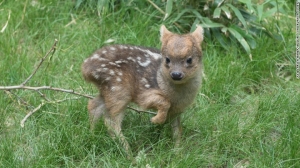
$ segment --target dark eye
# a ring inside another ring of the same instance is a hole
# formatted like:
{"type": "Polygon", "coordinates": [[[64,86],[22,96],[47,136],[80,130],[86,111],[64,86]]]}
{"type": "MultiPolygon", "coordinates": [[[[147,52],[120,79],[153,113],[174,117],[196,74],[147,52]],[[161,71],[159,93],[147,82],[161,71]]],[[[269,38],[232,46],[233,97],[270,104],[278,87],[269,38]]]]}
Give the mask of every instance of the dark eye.
{"type": "Polygon", "coordinates": [[[189,58],[185,61],[189,64],[193,63],[192,62],[192,58],[189,58]]]}
{"type": "Polygon", "coordinates": [[[170,63],[170,59],[166,57],[166,64],[169,64],[170,63]]]}

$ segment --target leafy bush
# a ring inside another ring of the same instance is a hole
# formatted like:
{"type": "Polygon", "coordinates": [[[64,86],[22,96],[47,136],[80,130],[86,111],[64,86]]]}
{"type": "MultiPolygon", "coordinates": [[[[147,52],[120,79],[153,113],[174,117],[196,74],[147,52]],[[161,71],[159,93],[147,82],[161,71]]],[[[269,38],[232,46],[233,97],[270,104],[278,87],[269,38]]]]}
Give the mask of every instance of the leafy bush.
{"type": "Polygon", "coordinates": [[[275,39],[282,39],[274,30],[270,30],[270,23],[273,24],[272,20],[275,15],[279,13],[287,14],[284,9],[288,8],[287,2],[283,0],[270,0],[254,3],[250,0],[234,0],[230,1],[220,0],[205,1],[201,0],[200,1],[194,0],[179,1],[173,0],[167,0],[165,8],[165,21],[169,23],[178,23],[178,25],[182,25],[188,27],[192,22],[192,29],[195,29],[196,25],[198,24],[205,28],[206,28],[205,37],[211,40],[216,39],[223,48],[228,49],[234,43],[239,43],[251,57],[251,52],[256,46],[255,38],[263,34],[275,39]]]}
{"type": "Polygon", "coordinates": [[[78,7],[83,4],[87,5],[92,8],[96,5],[99,16],[111,11],[112,12],[118,9],[130,6],[140,11],[148,7],[147,3],[152,5],[161,14],[157,14],[161,22],[164,22],[169,25],[175,25],[175,28],[185,31],[195,30],[197,24],[205,28],[205,34],[206,40],[216,40],[223,48],[228,49],[234,44],[240,44],[249,55],[251,58],[251,49],[256,48],[256,42],[255,38],[259,37],[263,34],[275,39],[281,40],[281,36],[277,32],[278,26],[277,24],[277,29],[271,29],[274,27],[269,25],[277,22],[273,21],[275,15],[281,14],[287,14],[285,9],[289,9],[289,4],[284,0],[269,0],[265,1],[257,0],[257,2],[250,0],[233,0],[229,1],[221,0],[167,0],[163,1],[159,0],[148,0],[145,6],[145,1],[131,0],[77,0],[76,7],[78,7]]]}

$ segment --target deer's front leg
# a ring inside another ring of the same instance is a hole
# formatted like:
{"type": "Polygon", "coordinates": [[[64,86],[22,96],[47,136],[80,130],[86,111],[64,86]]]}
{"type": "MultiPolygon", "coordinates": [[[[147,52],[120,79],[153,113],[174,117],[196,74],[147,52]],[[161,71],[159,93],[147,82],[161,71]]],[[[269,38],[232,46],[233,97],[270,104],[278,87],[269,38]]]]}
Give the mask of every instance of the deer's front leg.
{"type": "Polygon", "coordinates": [[[158,90],[151,90],[153,91],[148,91],[140,95],[139,96],[138,100],[138,104],[142,107],[146,109],[156,109],[158,110],[157,115],[151,118],[151,122],[154,124],[164,124],[167,118],[169,109],[171,105],[168,99],[158,90]]]}
{"type": "Polygon", "coordinates": [[[180,120],[180,116],[178,116],[174,118],[171,122],[172,131],[173,135],[173,138],[175,142],[175,148],[179,147],[179,146],[181,142],[182,128],[180,120]]]}

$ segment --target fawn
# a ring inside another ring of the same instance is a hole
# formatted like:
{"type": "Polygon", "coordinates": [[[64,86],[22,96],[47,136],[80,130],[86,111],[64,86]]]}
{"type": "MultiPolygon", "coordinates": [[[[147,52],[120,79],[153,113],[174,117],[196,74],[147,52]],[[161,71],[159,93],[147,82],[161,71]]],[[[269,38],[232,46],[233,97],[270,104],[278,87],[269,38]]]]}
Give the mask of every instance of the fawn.
{"type": "Polygon", "coordinates": [[[130,150],[129,145],[121,131],[121,125],[124,115],[124,108],[132,101],[144,109],[157,109],[157,114],[150,121],[155,124],[162,124],[166,122],[170,122],[176,147],[179,145],[182,131],[180,121],[180,115],[193,101],[201,84],[202,68],[202,53],[201,44],[203,40],[203,29],[199,25],[193,33],[182,35],[175,34],[166,29],[163,24],[160,29],[160,39],[162,44],[161,51],[156,49],[138,46],[126,45],[114,45],[106,46],[96,51],[88,58],[84,62],[82,66],[82,72],[85,80],[94,83],[101,93],[96,97],[88,102],[88,107],[91,129],[93,130],[100,117],[103,116],[105,125],[106,125],[111,136],[120,138],[120,140],[127,152],[130,150]]]}

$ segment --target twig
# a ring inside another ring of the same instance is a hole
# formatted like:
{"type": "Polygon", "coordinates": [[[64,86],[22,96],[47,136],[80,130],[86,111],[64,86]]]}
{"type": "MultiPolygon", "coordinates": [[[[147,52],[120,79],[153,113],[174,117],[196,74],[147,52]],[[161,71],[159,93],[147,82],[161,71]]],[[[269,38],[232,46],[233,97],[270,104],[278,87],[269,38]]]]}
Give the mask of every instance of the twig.
{"type": "Polygon", "coordinates": [[[89,95],[82,94],[74,91],[75,90],[70,90],[59,88],[57,88],[49,86],[40,86],[36,87],[28,86],[18,85],[14,85],[16,86],[0,86],[0,90],[10,90],[19,89],[32,90],[36,91],[43,90],[50,90],[62,92],[73,94],[84,97],[91,99],[95,98],[94,97],[89,95]]]}
{"type": "Polygon", "coordinates": [[[17,102],[20,104],[31,108],[35,108],[34,107],[20,97],[13,92],[9,90],[5,90],[5,93],[9,95],[12,100],[14,101],[12,97],[10,96],[12,95],[17,98],[20,102],[17,102]]]}
{"type": "Polygon", "coordinates": [[[45,96],[47,95],[43,94],[40,90],[35,91],[40,94],[41,97],[47,101],[51,101],[45,96]]]}
{"type": "Polygon", "coordinates": [[[76,24],[76,20],[74,18],[73,14],[71,14],[71,22],[70,22],[66,25],[63,27],[67,27],[71,25],[72,24],[76,24]]]}
{"type": "Polygon", "coordinates": [[[147,0],[151,5],[155,7],[158,11],[164,15],[165,15],[165,12],[161,9],[153,2],[151,0],[147,0]]]}
{"type": "Polygon", "coordinates": [[[137,7],[135,8],[134,9],[141,13],[150,17],[150,16],[153,17],[160,19],[164,17],[157,16],[153,16],[150,14],[146,13],[142,11],[137,7]]]}
{"type": "Polygon", "coordinates": [[[149,111],[144,111],[133,108],[129,106],[126,107],[137,112],[142,113],[140,112],[147,113],[151,114],[156,115],[157,113],[149,111]]]}
{"type": "Polygon", "coordinates": [[[56,50],[56,45],[58,41],[56,38],[55,41],[52,47],[40,61],[38,65],[33,72],[21,85],[23,86],[35,75],[37,71],[40,67],[44,61],[47,56],[52,52],[52,54],[54,54],[56,50]]]}
{"type": "Polygon", "coordinates": [[[31,111],[21,120],[20,124],[22,128],[25,126],[25,123],[28,118],[34,113],[36,112],[42,107],[46,104],[53,104],[60,103],[67,100],[72,100],[79,99],[79,97],[75,97],[77,98],[70,98],[61,100],[53,101],[42,102],[42,103],[31,111]]]}
{"type": "Polygon", "coordinates": [[[206,95],[202,93],[199,93],[200,95],[204,97],[210,101],[212,100],[206,95]]]}
{"type": "MultiPolygon", "coordinates": [[[[42,57],[38,65],[25,81],[19,85],[9,86],[0,86],[0,90],[4,90],[9,93],[13,94],[15,96],[24,104],[33,108],[34,107],[28,104],[28,103],[18,96],[12,93],[10,90],[15,90],[19,89],[30,90],[36,91],[45,101],[44,101],[35,108],[28,113],[21,122],[21,127],[24,127],[26,121],[30,116],[36,112],[42,107],[47,104],[53,104],[62,102],[70,99],[57,100],[53,101],[52,101],[46,97],[47,96],[40,91],[43,90],[49,90],[67,93],[72,94],[91,99],[95,98],[94,97],[89,95],[83,94],[76,92],[72,89],[72,90],[65,89],[52,87],[53,86],[40,86],[36,87],[30,86],[26,86],[26,85],[30,79],[34,76],[48,55],[52,52],[52,56],[55,53],[58,40],[56,38],[55,41],[51,48],[46,54],[44,57],[42,57]]],[[[156,113],[148,111],[143,111],[135,109],[131,107],[127,107],[137,112],[143,112],[156,115],[156,113]]]]}
{"type": "Polygon", "coordinates": [[[44,101],[43,103],[42,103],[37,107],[28,113],[24,118],[25,119],[22,119],[20,124],[23,129],[24,125],[24,124],[29,117],[34,113],[40,109],[43,105],[45,105],[44,101]]]}

